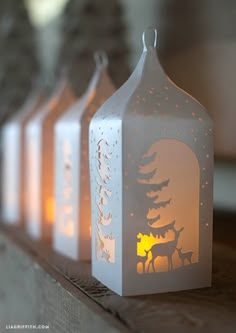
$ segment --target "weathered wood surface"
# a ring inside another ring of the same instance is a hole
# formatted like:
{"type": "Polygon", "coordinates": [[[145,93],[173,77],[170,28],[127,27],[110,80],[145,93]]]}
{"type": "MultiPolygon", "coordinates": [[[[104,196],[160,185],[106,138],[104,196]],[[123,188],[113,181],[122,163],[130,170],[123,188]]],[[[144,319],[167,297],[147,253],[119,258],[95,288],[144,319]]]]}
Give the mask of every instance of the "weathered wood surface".
{"type": "MultiPolygon", "coordinates": [[[[6,229],[0,231],[0,333],[6,332],[6,324],[14,325],[45,325],[49,324],[50,328],[44,332],[63,333],[75,333],[80,332],[85,333],[89,332],[93,333],[108,332],[110,333],[127,332],[126,328],[120,321],[115,318],[87,296],[77,287],[68,278],[58,271],[57,263],[50,265],[49,261],[55,257],[50,252],[50,248],[40,243],[34,244],[27,239],[22,231],[14,228],[6,229]]],[[[86,279],[89,264],[85,264],[78,268],[78,272],[83,267],[80,274],[80,279],[86,279]]],[[[27,329],[20,332],[32,332],[27,329]]]]}
{"type": "Polygon", "coordinates": [[[40,242],[32,242],[21,229],[1,227],[0,242],[0,324],[5,325],[6,321],[13,323],[22,323],[22,321],[29,323],[49,323],[51,332],[158,332],[178,333],[201,332],[212,332],[236,333],[236,246],[234,241],[236,226],[234,218],[230,221],[215,224],[215,237],[213,261],[213,283],[212,288],[174,293],[134,297],[120,297],[109,290],[91,277],[90,264],[85,262],[77,263],[60,256],[51,250],[50,245],[46,245],[40,242]],[[223,243],[227,241],[227,246],[223,243]]]}

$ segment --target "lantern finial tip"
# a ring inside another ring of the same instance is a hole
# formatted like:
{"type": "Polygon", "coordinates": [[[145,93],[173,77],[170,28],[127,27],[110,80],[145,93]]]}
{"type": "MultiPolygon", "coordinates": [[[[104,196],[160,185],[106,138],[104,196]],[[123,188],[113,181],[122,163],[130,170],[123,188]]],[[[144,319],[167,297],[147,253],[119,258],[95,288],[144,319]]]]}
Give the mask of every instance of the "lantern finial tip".
{"type": "Polygon", "coordinates": [[[96,67],[99,68],[103,68],[107,66],[108,64],[108,57],[105,51],[103,50],[99,50],[94,53],[94,60],[96,64],[96,67]]]}
{"type": "Polygon", "coordinates": [[[152,27],[148,27],[143,33],[142,36],[143,46],[145,51],[147,51],[149,47],[151,47],[156,48],[157,42],[157,29],[152,27]],[[152,34],[152,39],[151,37],[152,34]]]}

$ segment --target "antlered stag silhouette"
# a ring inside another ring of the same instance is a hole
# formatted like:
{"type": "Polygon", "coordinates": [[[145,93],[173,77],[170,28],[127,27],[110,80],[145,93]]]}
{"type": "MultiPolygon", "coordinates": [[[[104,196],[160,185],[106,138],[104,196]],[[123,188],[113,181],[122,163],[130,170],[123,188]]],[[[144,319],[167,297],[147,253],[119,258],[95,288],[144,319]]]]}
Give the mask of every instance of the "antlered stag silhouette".
{"type": "Polygon", "coordinates": [[[146,250],[147,257],[149,252],[151,252],[152,256],[152,258],[149,262],[147,270],[148,273],[151,265],[152,265],[153,272],[156,272],[155,269],[154,261],[159,257],[167,257],[168,261],[168,271],[173,270],[173,266],[172,257],[176,249],[178,241],[180,234],[184,229],[184,227],[177,231],[175,228],[173,230],[175,234],[175,236],[174,240],[168,242],[155,244],[147,251],[146,250]]]}

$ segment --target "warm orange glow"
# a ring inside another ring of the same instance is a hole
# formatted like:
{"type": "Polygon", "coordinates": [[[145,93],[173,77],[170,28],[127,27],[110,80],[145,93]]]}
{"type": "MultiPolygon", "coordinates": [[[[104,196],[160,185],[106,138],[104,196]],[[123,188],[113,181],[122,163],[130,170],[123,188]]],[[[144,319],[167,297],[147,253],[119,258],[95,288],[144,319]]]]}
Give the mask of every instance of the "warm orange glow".
{"type": "MultiPolygon", "coordinates": [[[[149,262],[152,258],[151,252],[150,251],[147,255],[145,251],[149,251],[154,244],[164,243],[168,241],[170,241],[174,239],[174,235],[173,231],[169,231],[166,235],[165,238],[160,237],[160,238],[156,237],[155,238],[151,232],[149,235],[144,235],[140,232],[137,236],[138,240],[139,240],[137,244],[137,254],[139,258],[137,266],[137,272],[139,273],[143,273],[143,264],[145,264],[145,273],[147,270],[147,266],[149,262]]],[[[167,257],[158,257],[155,261],[155,267],[156,271],[167,271],[168,265],[167,257]]],[[[152,270],[151,267],[149,272],[153,271],[152,270]]],[[[173,261],[175,262],[175,258],[173,261]]]]}
{"type": "Polygon", "coordinates": [[[55,209],[55,205],[54,198],[48,198],[46,202],[46,219],[47,223],[51,224],[52,222],[53,224],[54,219],[55,209]]]}
{"type": "Polygon", "coordinates": [[[150,235],[144,235],[141,233],[139,233],[137,237],[140,241],[137,244],[137,255],[140,256],[146,256],[145,250],[148,251],[154,244],[158,243],[156,238],[150,233],[150,235]]]}
{"type": "Polygon", "coordinates": [[[137,182],[146,186],[144,197],[147,203],[146,216],[149,232],[146,226],[144,233],[141,229],[137,236],[137,271],[140,273],[159,272],[168,271],[182,267],[186,265],[198,262],[199,222],[199,187],[200,179],[199,166],[196,157],[189,147],[183,143],[175,140],[165,139],[154,143],[146,154],[142,158],[143,161],[139,169],[140,176],[137,182]],[[150,186],[156,186],[156,189],[150,186]]]}
{"type": "Polygon", "coordinates": [[[59,207],[58,210],[58,218],[59,222],[58,225],[58,231],[62,234],[68,237],[73,237],[75,234],[75,227],[74,214],[74,210],[72,205],[62,205],[59,210],[59,207]]]}
{"type": "Polygon", "coordinates": [[[73,220],[67,220],[66,223],[62,224],[62,222],[59,226],[59,229],[60,233],[61,233],[66,236],[69,237],[73,237],[75,233],[74,228],[74,224],[75,224],[73,220]]]}
{"type": "Polygon", "coordinates": [[[137,272],[141,274],[142,272],[143,274],[143,264],[140,262],[138,262],[137,265],[137,272]]]}
{"type": "Polygon", "coordinates": [[[71,205],[63,205],[65,206],[61,206],[58,212],[59,213],[58,216],[59,221],[58,226],[58,231],[65,236],[69,237],[73,237],[75,234],[75,222],[73,217],[74,213],[73,206],[71,205]]]}

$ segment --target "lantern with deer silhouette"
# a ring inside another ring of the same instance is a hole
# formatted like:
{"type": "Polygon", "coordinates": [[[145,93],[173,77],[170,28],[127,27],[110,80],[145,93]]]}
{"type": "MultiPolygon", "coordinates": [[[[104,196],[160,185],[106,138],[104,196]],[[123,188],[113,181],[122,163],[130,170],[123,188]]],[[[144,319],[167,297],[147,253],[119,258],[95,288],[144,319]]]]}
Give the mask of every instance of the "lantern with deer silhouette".
{"type": "Polygon", "coordinates": [[[173,84],[163,71],[157,59],[155,46],[156,42],[156,30],[149,30],[143,34],[144,50],[136,69],[129,79],[96,113],[90,125],[90,153],[91,193],[96,193],[92,198],[92,274],[102,282],[120,295],[135,295],[204,287],[211,285],[212,221],[213,146],[212,120],[202,106],[193,98],[173,84]],[[153,32],[155,37],[154,43],[147,45],[147,36],[151,37],[153,32]]]}
{"type": "Polygon", "coordinates": [[[53,245],[55,250],[75,260],[91,260],[91,220],[90,197],[89,169],[88,146],[88,138],[89,124],[93,115],[104,102],[115,90],[107,71],[108,61],[107,56],[104,51],[97,51],[94,56],[96,65],[96,69],[86,92],[57,122],[55,128],[55,145],[56,149],[55,160],[55,189],[56,209],[53,239],[53,245]]]}
{"type": "Polygon", "coordinates": [[[137,246],[138,261],[137,270],[140,273],[147,273],[161,271],[170,271],[184,265],[185,261],[183,257],[187,256],[189,265],[193,262],[198,262],[198,217],[197,206],[191,206],[180,211],[185,202],[198,202],[198,191],[199,177],[198,164],[194,155],[188,147],[184,144],[173,140],[163,139],[154,143],[146,154],[141,159],[139,167],[139,177],[137,180],[140,185],[140,193],[143,193],[145,204],[148,208],[146,212],[146,218],[147,228],[145,228],[144,233],[139,232],[137,236],[138,241],[137,246]],[[192,180],[191,187],[189,184],[185,185],[185,177],[192,173],[197,181],[192,180]],[[189,252],[182,252],[182,249],[178,248],[179,244],[184,244],[185,248],[190,248],[194,250],[189,252]],[[188,155],[188,166],[183,165],[177,161],[184,161],[188,155]],[[191,219],[191,231],[186,225],[186,219],[191,219]],[[171,154],[171,158],[166,154],[167,150],[171,154]],[[169,174],[172,178],[167,178],[169,174]],[[188,199],[184,196],[188,195],[188,199]],[[187,237],[184,237],[185,232],[187,237]]]}

